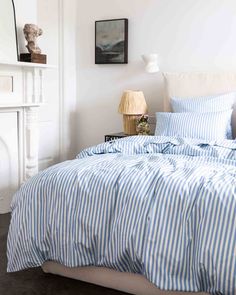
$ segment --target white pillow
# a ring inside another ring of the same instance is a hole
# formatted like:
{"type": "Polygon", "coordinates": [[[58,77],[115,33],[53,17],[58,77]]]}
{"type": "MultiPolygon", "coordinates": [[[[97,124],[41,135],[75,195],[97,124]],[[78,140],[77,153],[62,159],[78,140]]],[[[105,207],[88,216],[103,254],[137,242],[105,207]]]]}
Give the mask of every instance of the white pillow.
{"type": "Polygon", "coordinates": [[[191,138],[203,139],[208,140],[221,140],[227,138],[227,129],[228,123],[232,113],[232,110],[227,110],[229,111],[206,113],[174,113],[160,112],[156,113],[156,126],[155,135],[184,137],[191,138]]]}

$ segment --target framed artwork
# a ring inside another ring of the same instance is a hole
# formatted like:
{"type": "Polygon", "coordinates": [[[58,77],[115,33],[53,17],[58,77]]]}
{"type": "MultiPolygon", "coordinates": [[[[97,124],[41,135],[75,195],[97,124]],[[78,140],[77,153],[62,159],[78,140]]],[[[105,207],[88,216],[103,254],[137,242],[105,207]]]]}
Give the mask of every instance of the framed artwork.
{"type": "Polygon", "coordinates": [[[128,64],[128,19],[124,18],[125,19],[115,19],[96,21],[95,24],[95,64],[128,64]]]}

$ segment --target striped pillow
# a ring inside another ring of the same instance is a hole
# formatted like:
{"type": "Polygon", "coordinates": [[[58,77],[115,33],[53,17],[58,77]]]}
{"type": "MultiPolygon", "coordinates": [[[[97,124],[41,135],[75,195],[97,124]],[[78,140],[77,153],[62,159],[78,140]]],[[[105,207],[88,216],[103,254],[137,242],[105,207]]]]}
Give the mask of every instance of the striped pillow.
{"type": "MultiPolygon", "coordinates": [[[[196,97],[195,98],[191,97],[187,98],[173,97],[171,98],[171,102],[172,110],[177,113],[188,112],[198,112],[202,113],[211,112],[217,112],[226,111],[232,109],[234,104],[236,101],[236,93],[234,92],[230,92],[232,93],[228,93],[216,96],[196,97]]],[[[227,139],[232,139],[232,133],[231,118],[230,116],[227,128],[227,139]]]]}
{"type": "Polygon", "coordinates": [[[227,128],[229,119],[232,113],[232,110],[228,110],[223,112],[201,113],[172,113],[160,112],[156,113],[156,118],[157,122],[156,126],[155,135],[160,136],[172,136],[192,138],[210,140],[221,140],[227,138],[227,128]]]}
{"type": "Polygon", "coordinates": [[[232,109],[233,105],[236,101],[236,93],[234,92],[230,92],[232,93],[228,93],[216,96],[196,97],[183,98],[177,97],[172,97],[171,100],[171,104],[173,111],[178,113],[187,112],[199,112],[203,113],[210,112],[216,112],[225,111],[231,109],[232,109]]]}

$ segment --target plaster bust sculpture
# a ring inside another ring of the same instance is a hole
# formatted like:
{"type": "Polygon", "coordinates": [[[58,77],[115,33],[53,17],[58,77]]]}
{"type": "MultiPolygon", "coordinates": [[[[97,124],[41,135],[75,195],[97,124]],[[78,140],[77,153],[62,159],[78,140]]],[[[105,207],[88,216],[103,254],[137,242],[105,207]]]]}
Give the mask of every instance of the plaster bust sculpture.
{"type": "Polygon", "coordinates": [[[24,33],[25,38],[28,43],[26,46],[29,52],[31,53],[35,53],[39,54],[41,53],[41,49],[38,47],[37,42],[37,38],[42,35],[43,31],[37,25],[33,24],[25,24],[23,31],[24,33]]]}

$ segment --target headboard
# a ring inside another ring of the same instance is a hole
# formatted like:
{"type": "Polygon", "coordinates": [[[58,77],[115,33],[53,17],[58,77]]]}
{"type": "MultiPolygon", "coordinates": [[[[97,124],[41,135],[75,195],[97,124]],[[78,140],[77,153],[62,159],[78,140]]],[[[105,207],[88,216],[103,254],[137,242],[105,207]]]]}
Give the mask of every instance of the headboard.
{"type": "MultiPolygon", "coordinates": [[[[164,102],[164,111],[168,112],[171,111],[170,102],[170,97],[174,96],[181,97],[195,97],[213,95],[220,94],[228,92],[236,91],[236,72],[234,73],[221,72],[217,73],[203,72],[186,72],[182,73],[163,73],[165,85],[166,92],[164,102]]],[[[232,118],[232,122],[234,137],[236,136],[236,109],[235,107],[232,118]]]]}

